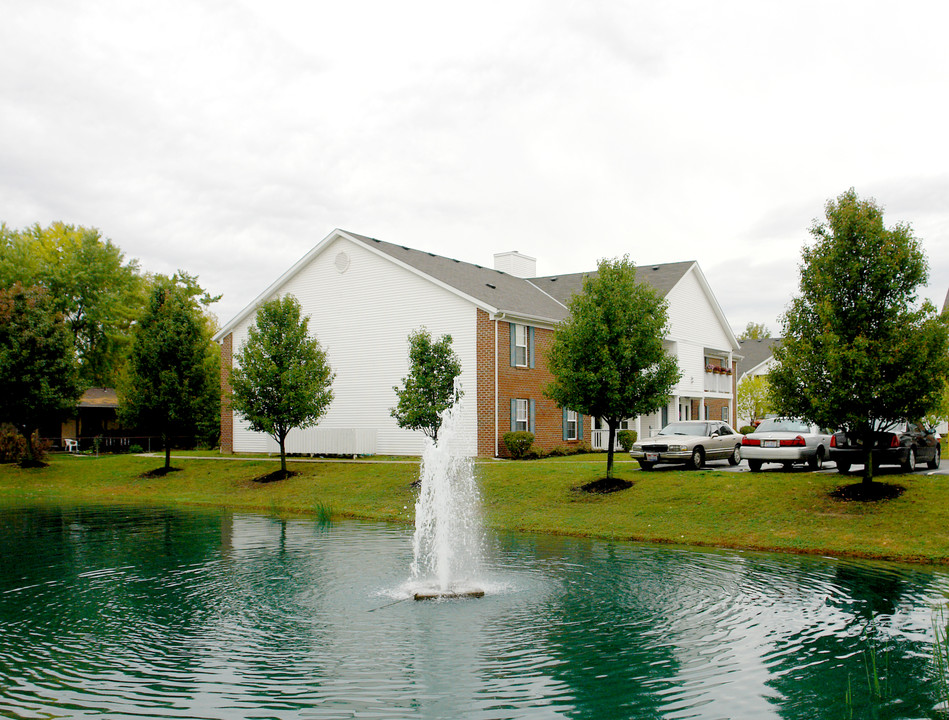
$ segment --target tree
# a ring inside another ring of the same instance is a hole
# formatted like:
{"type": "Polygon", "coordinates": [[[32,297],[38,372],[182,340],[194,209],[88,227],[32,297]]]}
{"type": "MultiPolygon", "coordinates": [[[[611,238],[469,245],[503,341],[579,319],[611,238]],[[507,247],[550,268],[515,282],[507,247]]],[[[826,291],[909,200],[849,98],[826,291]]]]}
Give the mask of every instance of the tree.
{"type": "Polygon", "coordinates": [[[455,387],[455,379],[461,374],[461,363],[452,348],[452,336],[447,334],[434,341],[427,328],[421,327],[408,335],[409,357],[409,374],[402,379],[402,388],[394,385],[393,389],[398,397],[398,405],[389,411],[400,427],[421,431],[437,443],[437,436],[442,420],[442,413],[459,401],[463,393],[455,387]]]}
{"type": "Polygon", "coordinates": [[[752,425],[756,420],[764,418],[770,408],[770,386],[767,375],[758,375],[744,378],[737,386],[737,414],[741,417],[748,417],[752,425]]]}
{"type": "Polygon", "coordinates": [[[332,384],[334,375],[327,361],[326,353],[316,338],[310,337],[308,330],[309,316],[303,318],[299,301],[291,294],[264,302],[258,309],[255,323],[248,331],[248,338],[235,356],[236,362],[230,377],[233,408],[249,421],[251,430],[270,434],[280,446],[281,472],[287,477],[285,441],[290,429],[314,426],[328,409],[333,399],[332,384]]]}
{"type": "Polygon", "coordinates": [[[741,342],[749,340],[759,340],[766,339],[771,337],[771,331],[765,324],[759,323],[749,322],[746,326],[745,330],[736,338],[741,342]]]}
{"type": "Polygon", "coordinates": [[[865,483],[873,482],[872,438],[898,419],[918,420],[938,404],[949,370],[949,325],[928,300],[918,307],[916,290],[927,281],[927,263],[919,243],[908,224],[885,228],[882,208],[873,200],[861,200],[853,189],[826,203],[826,222],[815,221],[810,231],[815,243],[803,249],[798,296],[793,298],[782,320],[785,339],[774,351],[775,365],[770,374],[773,399],[778,412],[810,421],[820,426],[841,428],[861,439],[868,450],[863,479],[865,483]]]}
{"type": "Polygon", "coordinates": [[[665,352],[663,345],[667,322],[667,303],[649,285],[635,282],[635,265],[625,256],[620,259],[599,261],[597,273],[585,277],[582,292],[573,296],[569,304],[570,316],[558,325],[548,360],[548,366],[555,379],[544,392],[561,407],[604,419],[609,428],[607,478],[613,477],[613,450],[616,431],[622,420],[652,412],[666,404],[670,392],[681,376],[675,359],[665,352]]]}
{"type": "Polygon", "coordinates": [[[180,271],[170,278],[159,275],[154,278],[146,309],[138,323],[129,359],[127,374],[120,388],[120,417],[123,422],[160,435],[165,452],[164,471],[170,470],[170,451],[176,437],[195,435],[202,420],[209,411],[208,404],[217,405],[217,390],[208,371],[211,341],[201,307],[216,300],[199,288],[194,277],[180,271]]]}
{"type": "Polygon", "coordinates": [[[0,419],[15,426],[26,442],[27,457],[24,464],[33,465],[36,461],[36,452],[32,441],[33,433],[43,421],[56,418],[73,409],[81,392],[72,337],[60,313],[56,311],[48,294],[41,288],[26,288],[16,282],[11,288],[0,290],[0,419]]]}
{"type": "Polygon", "coordinates": [[[125,363],[131,344],[133,323],[145,308],[146,284],[136,260],[126,262],[123,254],[110,240],[102,238],[98,230],[53,222],[47,229],[36,224],[18,232],[0,224],[0,286],[7,287],[18,281],[26,285],[37,285],[46,289],[55,308],[60,311],[73,335],[79,362],[81,380],[84,386],[114,386],[125,363]]]}

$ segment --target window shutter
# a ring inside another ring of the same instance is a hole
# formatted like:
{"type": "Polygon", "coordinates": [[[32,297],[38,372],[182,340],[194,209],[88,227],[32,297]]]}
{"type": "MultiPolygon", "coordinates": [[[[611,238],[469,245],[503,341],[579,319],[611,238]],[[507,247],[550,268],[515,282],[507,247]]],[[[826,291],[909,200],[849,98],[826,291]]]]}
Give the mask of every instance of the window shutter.
{"type": "Polygon", "coordinates": [[[510,339],[510,364],[512,368],[516,366],[516,327],[514,323],[509,323],[510,339]]]}
{"type": "Polygon", "coordinates": [[[584,437],[583,431],[584,423],[584,416],[578,412],[577,417],[577,422],[578,428],[577,432],[578,436],[578,440],[582,441],[584,437]]]}
{"type": "Polygon", "coordinates": [[[535,400],[530,398],[529,403],[529,430],[531,433],[535,433],[535,400]]]}
{"type": "Polygon", "coordinates": [[[517,404],[516,399],[511,399],[510,404],[510,429],[512,432],[516,430],[516,406],[517,404]]]}
{"type": "Polygon", "coordinates": [[[562,437],[563,441],[568,441],[568,428],[567,409],[565,406],[562,410],[562,437]]]}
{"type": "Polygon", "coordinates": [[[535,329],[532,325],[528,328],[529,342],[528,354],[529,360],[529,367],[533,369],[535,366],[534,337],[534,333],[535,329]]]}

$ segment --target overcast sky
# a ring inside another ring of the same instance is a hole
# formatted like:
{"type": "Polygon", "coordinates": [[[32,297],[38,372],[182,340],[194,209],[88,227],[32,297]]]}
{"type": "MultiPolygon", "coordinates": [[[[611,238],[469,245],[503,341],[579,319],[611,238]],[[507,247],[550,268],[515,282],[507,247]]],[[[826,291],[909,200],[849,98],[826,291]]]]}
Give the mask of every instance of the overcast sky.
{"type": "Polygon", "coordinates": [[[537,258],[539,275],[594,269],[598,259],[628,254],[638,264],[697,259],[736,332],[753,320],[780,331],[778,318],[797,286],[800,251],[826,202],[851,187],[885,207],[887,225],[908,221],[922,242],[931,266],[927,296],[941,308],[949,285],[949,2],[895,2],[649,2],[538,0],[471,3],[357,0],[342,2],[199,0],[5,0],[0,17],[0,218],[13,228],[61,221],[95,227],[151,272],[189,271],[223,300],[214,308],[223,324],[336,227],[490,267],[495,252],[517,250],[537,258]]]}

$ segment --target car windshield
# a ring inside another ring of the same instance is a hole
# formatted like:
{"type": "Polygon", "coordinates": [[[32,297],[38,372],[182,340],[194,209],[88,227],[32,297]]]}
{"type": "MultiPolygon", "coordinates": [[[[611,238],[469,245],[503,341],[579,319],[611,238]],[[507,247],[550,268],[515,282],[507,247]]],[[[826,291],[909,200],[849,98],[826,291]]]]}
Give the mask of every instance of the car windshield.
{"type": "Polygon", "coordinates": [[[774,418],[763,420],[754,432],[782,432],[807,433],[810,429],[807,423],[797,420],[782,418],[774,418]]]}
{"type": "Polygon", "coordinates": [[[677,422],[671,423],[663,428],[658,435],[686,435],[709,436],[709,424],[705,422],[694,421],[690,422],[677,422]]]}

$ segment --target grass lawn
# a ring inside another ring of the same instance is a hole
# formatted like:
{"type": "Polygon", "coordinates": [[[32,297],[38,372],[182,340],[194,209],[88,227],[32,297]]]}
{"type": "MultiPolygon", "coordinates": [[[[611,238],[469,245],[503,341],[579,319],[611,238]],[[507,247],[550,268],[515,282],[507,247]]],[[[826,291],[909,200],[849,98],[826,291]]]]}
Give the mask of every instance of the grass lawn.
{"type": "MultiPolygon", "coordinates": [[[[574,489],[604,475],[604,454],[519,462],[480,460],[476,463],[487,525],[499,529],[695,545],[732,547],[949,564],[949,477],[918,472],[912,475],[887,474],[877,478],[907,488],[897,499],[874,503],[844,502],[829,497],[838,485],[859,482],[859,477],[828,474],[769,472],[765,473],[669,470],[640,472],[635,463],[617,456],[616,476],[634,483],[631,489],[605,495],[592,495],[574,489]]],[[[289,468],[300,474],[287,480],[263,484],[252,480],[273,470],[273,464],[254,459],[202,459],[175,455],[174,465],[182,470],[157,478],[140,477],[144,472],[160,467],[164,459],[129,456],[52,456],[48,468],[24,470],[12,465],[0,466],[0,505],[41,502],[60,504],[121,503],[210,505],[275,514],[323,514],[328,508],[334,517],[350,517],[412,523],[418,465],[403,458],[366,462],[289,462],[289,468]]]]}

